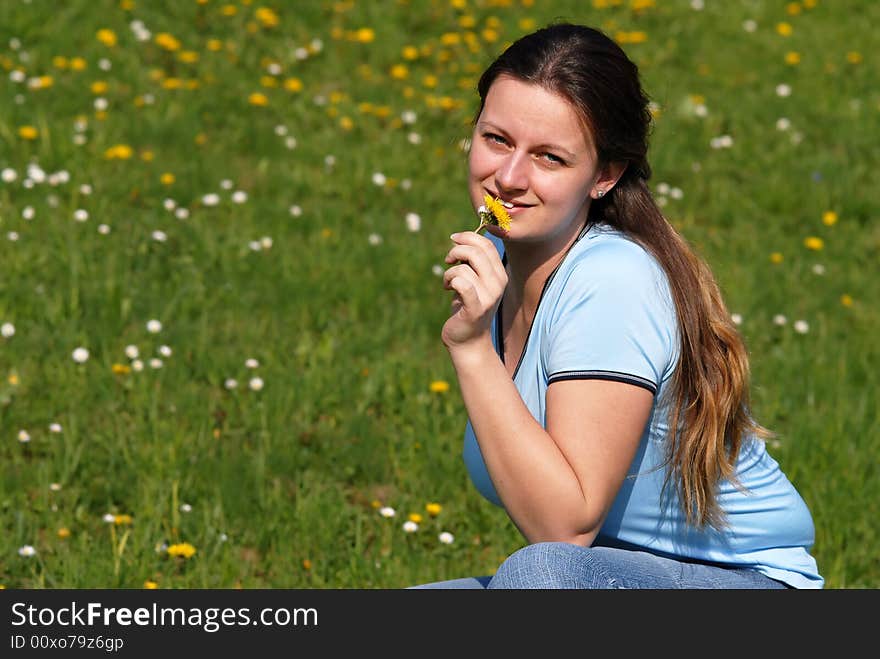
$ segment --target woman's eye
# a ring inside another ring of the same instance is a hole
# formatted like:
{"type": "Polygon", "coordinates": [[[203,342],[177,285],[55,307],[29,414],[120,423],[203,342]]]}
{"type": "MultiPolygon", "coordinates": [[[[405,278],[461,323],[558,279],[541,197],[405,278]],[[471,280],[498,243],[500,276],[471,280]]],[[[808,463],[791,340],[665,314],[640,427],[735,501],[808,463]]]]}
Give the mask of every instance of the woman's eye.
{"type": "Polygon", "coordinates": [[[505,139],[497,134],[488,133],[484,136],[487,141],[491,143],[500,144],[505,144],[507,143],[505,139]]]}
{"type": "Polygon", "coordinates": [[[543,157],[549,162],[556,165],[564,165],[565,161],[561,158],[551,153],[543,153],[543,157]]]}

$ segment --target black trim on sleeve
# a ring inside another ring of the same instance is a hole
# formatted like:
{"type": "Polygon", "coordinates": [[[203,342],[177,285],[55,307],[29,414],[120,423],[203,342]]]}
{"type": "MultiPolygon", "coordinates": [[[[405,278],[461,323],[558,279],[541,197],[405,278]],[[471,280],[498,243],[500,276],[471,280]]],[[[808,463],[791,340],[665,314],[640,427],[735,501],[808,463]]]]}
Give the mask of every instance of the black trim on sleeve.
{"type": "Polygon", "coordinates": [[[566,380],[587,379],[594,379],[620,382],[634,385],[646,389],[656,396],[657,390],[657,385],[653,382],[645,378],[630,374],[611,371],[595,370],[577,370],[573,371],[564,371],[552,374],[548,379],[548,384],[558,381],[566,380]]]}

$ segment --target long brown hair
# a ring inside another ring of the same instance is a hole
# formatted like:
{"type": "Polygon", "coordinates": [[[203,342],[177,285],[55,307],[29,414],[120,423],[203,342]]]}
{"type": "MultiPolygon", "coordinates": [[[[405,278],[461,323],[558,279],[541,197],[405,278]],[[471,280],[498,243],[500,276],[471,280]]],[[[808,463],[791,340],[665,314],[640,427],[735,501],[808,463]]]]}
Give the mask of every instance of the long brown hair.
{"type": "Polygon", "coordinates": [[[673,479],[688,522],[696,526],[721,528],[727,520],[717,500],[718,484],[725,479],[737,486],[736,461],[744,441],[750,436],[765,438],[771,434],[752,419],[749,409],[749,368],[747,350],[729,315],[711,270],[661,213],[647,185],[651,172],[647,157],[649,132],[652,124],[649,101],[642,88],[637,67],[614,41],[595,28],[558,22],[523,37],[506,49],[481,76],[478,86],[482,107],[491,84],[501,74],[539,85],[567,99],[580,114],[592,138],[601,163],[627,163],[623,175],[605,197],[591,202],[588,221],[614,226],[653,254],[667,275],[676,310],[680,342],[680,358],[672,378],[665,488],[673,479]]]}

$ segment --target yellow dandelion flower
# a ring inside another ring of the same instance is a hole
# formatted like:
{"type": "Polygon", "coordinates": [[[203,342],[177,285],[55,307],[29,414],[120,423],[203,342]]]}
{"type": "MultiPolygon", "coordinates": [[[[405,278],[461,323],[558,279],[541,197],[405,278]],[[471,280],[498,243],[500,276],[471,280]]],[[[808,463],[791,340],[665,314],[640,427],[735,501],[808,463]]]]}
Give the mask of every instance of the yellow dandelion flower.
{"type": "Polygon", "coordinates": [[[178,58],[181,62],[188,63],[194,63],[198,62],[199,58],[199,54],[195,51],[186,50],[179,53],[178,58]]]}
{"type": "Polygon", "coordinates": [[[376,499],[374,499],[370,502],[370,506],[375,509],[380,509],[378,508],[382,507],[382,502],[376,499]]]}
{"type": "Polygon", "coordinates": [[[140,153],[140,158],[145,162],[150,162],[154,160],[155,156],[154,152],[150,150],[145,150],[140,153]]]}
{"type": "Polygon", "coordinates": [[[70,537],[71,533],[69,529],[65,527],[63,527],[58,529],[57,534],[58,538],[61,539],[66,539],[70,537]]]}
{"type": "Polygon", "coordinates": [[[113,373],[119,375],[123,374],[127,374],[131,372],[131,368],[129,365],[118,363],[114,363],[111,368],[113,373]]]}
{"type": "Polygon", "coordinates": [[[210,38],[206,43],[207,49],[213,52],[220,52],[223,48],[223,41],[215,38],[210,38]]]}
{"type": "Polygon", "coordinates": [[[776,31],[780,36],[787,37],[791,35],[793,31],[791,24],[785,22],[781,22],[776,25],[776,31]]]}
{"type": "Polygon", "coordinates": [[[786,10],[789,15],[795,16],[800,14],[802,9],[800,2],[789,2],[786,6],[786,10]]]}
{"type": "Polygon", "coordinates": [[[127,514],[118,514],[114,516],[114,525],[131,525],[133,521],[132,516],[127,514]]]}
{"type": "Polygon", "coordinates": [[[261,76],[260,81],[261,86],[268,88],[276,88],[278,85],[278,80],[274,77],[270,75],[261,76]]]}
{"type": "Polygon", "coordinates": [[[817,3],[817,0],[802,0],[802,3],[805,8],[810,9],[815,7],[817,3]]]}
{"type": "Polygon", "coordinates": [[[163,32],[158,34],[157,34],[154,40],[157,45],[166,50],[171,52],[179,50],[181,46],[181,42],[172,35],[168,33],[163,32]]]}
{"type": "Polygon", "coordinates": [[[422,80],[422,84],[426,87],[431,88],[435,88],[438,83],[438,76],[431,74],[427,74],[429,75],[424,76],[422,80]]]}
{"type": "Polygon", "coordinates": [[[98,95],[106,93],[109,87],[106,81],[96,81],[91,84],[90,89],[92,93],[98,95]]]}
{"type": "Polygon", "coordinates": [[[815,236],[811,236],[804,239],[804,246],[808,249],[815,251],[823,250],[824,246],[824,241],[820,238],[815,236]]]}
{"type": "Polygon", "coordinates": [[[167,548],[167,555],[174,557],[182,557],[189,560],[197,551],[193,545],[187,542],[183,543],[173,544],[167,548]]]}
{"type": "Polygon", "coordinates": [[[121,159],[123,160],[131,158],[133,154],[133,150],[129,145],[123,144],[119,144],[112,146],[105,151],[104,156],[107,159],[121,159]]]}
{"type": "Polygon", "coordinates": [[[391,77],[398,80],[405,80],[409,75],[409,70],[407,66],[403,64],[397,64],[391,67],[390,72],[391,77]]]}
{"type": "Polygon", "coordinates": [[[418,524],[422,522],[423,518],[421,514],[417,513],[411,513],[408,515],[408,519],[413,522],[418,524]]]}
{"type": "Polygon", "coordinates": [[[853,303],[853,298],[848,294],[843,294],[840,299],[841,304],[845,307],[851,307],[853,303]]]}
{"type": "Polygon", "coordinates": [[[449,383],[444,380],[436,380],[431,382],[429,386],[430,391],[434,393],[444,393],[449,391],[450,387],[449,383]]]}
{"type": "Polygon", "coordinates": [[[405,60],[412,61],[418,59],[419,55],[419,49],[413,46],[409,45],[402,49],[401,55],[405,60]]]}
{"type": "Polygon", "coordinates": [[[165,172],[160,177],[160,183],[167,186],[174,184],[176,179],[173,173],[165,172]]]}
{"type": "Polygon", "coordinates": [[[433,517],[439,515],[442,510],[441,504],[434,502],[428,502],[425,507],[426,512],[433,517]]]}
{"type": "Polygon", "coordinates": [[[66,69],[69,65],[68,59],[63,56],[56,56],[52,58],[52,62],[55,67],[61,69],[66,69]]]}
{"type": "Polygon", "coordinates": [[[506,209],[501,201],[488,194],[484,196],[484,205],[478,209],[478,215],[480,219],[480,223],[475,231],[478,232],[484,227],[488,225],[495,225],[506,231],[510,229],[511,219],[506,209]]]}
{"type": "Polygon", "coordinates": [[[269,105],[269,100],[267,96],[258,92],[256,92],[249,95],[248,102],[252,105],[261,107],[269,105]]]}
{"type": "Polygon", "coordinates": [[[783,254],[780,252],[774,252],[770,254],[770,259],[771,263],[775,264],[779,264],[783,262],[784,258],[783,254]]]}
{"type": "Polygon", "coordinates": [[[800,63],[801,57],[799,53],[795,51],[788,51],[785,56],[785,60],[786,64],[794,66],[800,63]]]}
{"type": "Polygon", "coordinates": [[[18,130],[19,137],[26,140],[35,140],[39,135],[39,131],[35,127],[28,125],[24,125],[26,126],[21,126],[18,130]]]}
{"type": "Polygon", "coordinates": [[[358,29],[355,33],[355,40],[361,43],[369,43],[374,41],[375,37],[375,31],[371,28],[365,27],[358,29]]]}
{"type": "Polygon", "coordinates": [[[8,383],[12,386],[18,386],[20,382],[20,378],[19,378],[18,374],[14,372],[9,374],[7,379],[8,383]]]}
{"type": "Polygon", "coordinates": [[[81,71],[87,68],[87,63],[85,59],[81,57],[73,57],[69,63],[70,69],[74,71],[81,71]]]}
{"type": "Polygon", "coordinates": [[[536,28],[536,23],[535,19],[528,17],[519,20],[518,25],[519,29],[523,31],[531,31],[536,28]]]}
{"type": "Polygon", "coordinates": [[[264,27],[269,28],[277,26],[279,24],[280,20],[277,14],[272,9],[264,7],[261,7],[256,10],[255,15],[257,19],[264,27]]]}
{"type": "Polygon", "coordinates": [[[311,570],[312,566],[312,562],[307,558],[302,560],[302,565],[303,569],[308,570],[306,571],[311,570]]]}
{"type": "Polygon", "coordinates": [[[827,226],[832,226],[838,222],[838,216],[836,212],[832,210],[828,210],[823,213],[822,218],[822,222],[827,226]]]}
{"type": "Polygon", "coordinates": [[[154,581],[150,580],[146,580],[142,586],[146,589],[158,589],[158,583],[154,581]]]}
{"type": "Polygon", "coordinates": [[[183,86],[183,82],[181,79],[174,77],[169,77],[162,81],[162,87],[170,90],[179,89],[183,86]]]}
{"type": "Polygon", "coordinates": [[[477,22],[475,16],[468,14],[466,14],[459,17],[458,22],[459,26],[465,29],[469,29],[474,28],[477,22]]]}
{"type": "Polygon", "coordinates": [[[615,35],[615,40],[620,44],[636,44],[643,43],[648,40],[648,35],[643,31],[618,31],[615,35]]]}
{"type": "Polygon", "coordinates": [[[347,116],[340,117],[339,124],[343,130],[348,131],[352,130],[354,126],[353,120],[347,116]]]}
{"type": "Polygon", "coordinates": [[[499,32],[492,28],[485,28],[481,33],[483,40],[488,43],[495,43],[499,38],[499,32]]]}
{"type": "Polygon", "coordinates": [[[846,57],[847,61],[852,64],[860,64],[863,60],[863,56],[859,52],[855,51],[847,52],[846,57]]]}
{"type": "Polygon", "coordinates": [[[98,30],[96,36],[99,41],[108,47],[114,47],[117,43],[117,37],[114,31],[105,28],[98,30]]]}
{"type": "Polygon", "coordinates": [[[227,4],[222,7],[220,11],[222,15],[229,17],[236,15],[238,10],[237,5],[227,4]]]}

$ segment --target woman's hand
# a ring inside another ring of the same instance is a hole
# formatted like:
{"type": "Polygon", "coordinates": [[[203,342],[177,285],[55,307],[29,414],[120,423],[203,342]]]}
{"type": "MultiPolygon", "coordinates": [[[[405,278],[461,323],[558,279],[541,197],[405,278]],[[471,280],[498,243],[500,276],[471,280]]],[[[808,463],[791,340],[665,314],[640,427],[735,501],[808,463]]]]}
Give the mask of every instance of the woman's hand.
{"type": "Polygon", "coordinates": [[[480,338],[489,338],[492,320],[500,302],[508,280],[506,272],[496,248],[490,240],[472,231],[453,234],[451,238],[455,244],[446,255],[445,262],[453,265],[445,271],[443,281],[445,289],[454,291],[450,316],[444,325],[441,334],[443,342],[449,350],[466,345],[480,338]]]}

